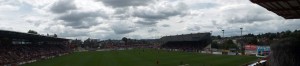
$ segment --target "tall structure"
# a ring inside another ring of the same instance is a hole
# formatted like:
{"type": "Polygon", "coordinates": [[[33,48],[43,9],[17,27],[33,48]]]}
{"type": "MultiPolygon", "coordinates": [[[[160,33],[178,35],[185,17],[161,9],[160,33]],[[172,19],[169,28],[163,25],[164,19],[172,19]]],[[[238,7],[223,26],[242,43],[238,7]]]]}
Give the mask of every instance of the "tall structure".
{"type": "Polygon", "coordinates": [[[271,11],[280,16],[281,16],[286,19],[299,19],[300,17],[300,1],[298,0],[250,0],[250,1],[259,5],[265,8],[270,11],[271,11]]]}
{"type": "Polygon", "coordinates": [[[224,35],[224,31],[226,30],[222,30],[223,36],[224,38],[225,36],[224,35]]]}
{"type": "Polygon", "coordinates": [[[241,32],[241,36],[242,36],[242,32],[243,28],[240,28],[241,32]]]}

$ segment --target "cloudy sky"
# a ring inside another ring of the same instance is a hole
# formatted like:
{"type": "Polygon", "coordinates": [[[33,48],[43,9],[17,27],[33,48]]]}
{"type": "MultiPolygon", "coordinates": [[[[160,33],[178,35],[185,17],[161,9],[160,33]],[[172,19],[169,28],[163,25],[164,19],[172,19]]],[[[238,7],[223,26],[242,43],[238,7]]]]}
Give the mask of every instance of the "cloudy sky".
{"type": "Polygon", "coordinates": [[[29,30],[34,30],[41,34],[56,34],[60,37],[75,39],[75,38],[82,39],[88,38],[105,39],[119,39],[122,37],[126,37],[138,39],[156,38],[167,35],[187,34],[201,32],[208,32],[212,31],[213,35],[221,35],[221,30],[225,29],[225,36],[232,36],[239,35],[240,27],[244,28],[244,33],[251,33],[256,34],[270,32],[276,32],[280,31],[300,29],[300,20],[286,20],[279,16],[247,0],[0,0],[0,30],[8,30],[22,32],[26,32],[29,30]]]}

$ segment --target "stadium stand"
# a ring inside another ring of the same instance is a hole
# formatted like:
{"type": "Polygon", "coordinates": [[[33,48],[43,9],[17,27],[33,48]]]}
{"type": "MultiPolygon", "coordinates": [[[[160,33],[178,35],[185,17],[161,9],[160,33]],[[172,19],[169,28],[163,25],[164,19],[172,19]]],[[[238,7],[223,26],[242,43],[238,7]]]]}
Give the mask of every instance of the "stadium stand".
{"type": "Polygon", "coordinates": [[[177,49],[185,51],[196,51],[203,50],[203,48],[207,46],[211,41],[211,34],[209,33],[197,33],[193,34],[185,34],[181,35],[169,36],[162,37],[161,40],[163,43],[162,47],[161,45],[162,48],[171,49],[177,49]]]}
{"type": "Polygon", "coordinates": [[[71,50],[68,46],[68,39],[67,39],[52,37],[45,36],[33,34],[23,33],[10,31],[0,30],[0,65],[6,65],[10,66],[11,65],[13,66],[23,64],[34,61],[39,60],[46,59],[51,57],[58,56],[71,52],[71,50]]]}

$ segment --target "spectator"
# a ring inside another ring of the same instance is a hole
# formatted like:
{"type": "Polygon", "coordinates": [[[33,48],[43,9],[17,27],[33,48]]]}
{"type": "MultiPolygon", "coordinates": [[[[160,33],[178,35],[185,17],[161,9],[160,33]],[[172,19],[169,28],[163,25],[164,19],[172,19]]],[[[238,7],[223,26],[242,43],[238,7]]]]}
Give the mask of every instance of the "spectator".
{"type": "Polygon", "coordinates": [[[300,50],[299,52],[300,48],[299,49],[300,45],[299,43],[300,43],[299,39],[291,38],[287,38],[283,39],[273,44],[271,44],[271,51],[272,49],[270,56],[270,66],[300,66],[300,50]]]}
{"type": "Polygon", "coordinates": [[[44,44],[40,45],[34,44],[14,44],[10,45],[0,45],[0,65],[13,64],[13,65],[22,62],[24,62],[32,60],[37,60],[49,57],[54,56],[65,53],[69,52],[70,50],[69,48],[63,45],[53,44],[44,44]]]}

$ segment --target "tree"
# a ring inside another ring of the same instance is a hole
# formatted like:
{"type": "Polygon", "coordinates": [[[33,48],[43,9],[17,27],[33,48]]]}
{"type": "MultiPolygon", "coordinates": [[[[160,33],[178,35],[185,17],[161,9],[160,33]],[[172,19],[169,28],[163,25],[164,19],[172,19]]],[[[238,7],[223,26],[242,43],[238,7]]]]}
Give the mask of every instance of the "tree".
{"type": "Polygon", "coordinates": [[[232,40],[225,40],[225,42],[221,45],[222,49],[227,49],[227,50],[231,48],[236,48],[234,49],[238,48],[233,42],[232,40]]]}
{"type": "Polygon", "coordinates": [[[39,34],[37,32],[33,30],[29,30],[28,33],[33,34],[39,34]]]}
{"type": "Polygon", "coordinates": [[[57,37],[56,33],[55,35],[54,33],[53,37],[57,37]]]}
{"type": "Polygon", "coordinates": [[[92,39],[89,38],[85,40],[83,40],[85,41],[82,43],[86,45],[91,43],[90,40],[92,39]]]}
{"type": "Polygon", "coordinates": [[[215,41],[213,41],[211,45],[211,48],[215,48],[218,49],[219,47],[218,43],[215,41]]]}
{"type": "Polygon", "coordinates": [[[93,48],[93,45],[96,44],[96,43],[97,42],[92,39],[89,38],[85,40],[84,41],[83,43],[85,47],[93,48]]]}
{"type": "Polygon", "coordinates": [[[216,37],[219,39],[221,39],[221,36],[219,35],[216,37]]]}
{"type": "Polygon", "coordinates": [[[243,36],[246,37],[255,37],[255,35],[250,33],[246,35],[243,36]]]}
{"type": "Polygon", "coordinates": [[[123,37],[122,40],[123,41],[125,42],[125,45],[127,45],[128,39],[129,38],[123,37]]]}
{"type": "Polygon", "coordinates": [[[76,40],[71,40],[71,44],[73,44],[78,47],[83,47],[81,46],[83,42],[81,40],[75,39],[76,40]]]}
{"type": "Polygon", "coordinates": [[[258,44],[257,38],[247,38],[247,43],[254,44],[258,44]]]}

